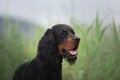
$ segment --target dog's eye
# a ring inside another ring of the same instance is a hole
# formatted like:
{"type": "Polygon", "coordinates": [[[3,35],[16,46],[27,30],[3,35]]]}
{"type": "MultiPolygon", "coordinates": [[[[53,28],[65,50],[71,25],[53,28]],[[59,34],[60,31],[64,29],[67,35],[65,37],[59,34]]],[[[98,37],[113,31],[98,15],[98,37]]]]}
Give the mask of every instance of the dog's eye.
{"type": "Polygon", "coordinates": [[[74,30],[71,30],[72,34],[75,35],[75,34],[74,30]]]}

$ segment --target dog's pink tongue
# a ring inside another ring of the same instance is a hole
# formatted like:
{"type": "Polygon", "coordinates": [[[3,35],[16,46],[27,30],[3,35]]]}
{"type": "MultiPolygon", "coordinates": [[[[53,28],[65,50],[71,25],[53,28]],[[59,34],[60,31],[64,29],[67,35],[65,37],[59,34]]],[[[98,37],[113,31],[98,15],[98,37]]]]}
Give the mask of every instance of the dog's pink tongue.
{"type": "Polygon", "coordinates": [[[76,55],[77,53],[77,51],[69,51],[71,55],[76,55]]]}

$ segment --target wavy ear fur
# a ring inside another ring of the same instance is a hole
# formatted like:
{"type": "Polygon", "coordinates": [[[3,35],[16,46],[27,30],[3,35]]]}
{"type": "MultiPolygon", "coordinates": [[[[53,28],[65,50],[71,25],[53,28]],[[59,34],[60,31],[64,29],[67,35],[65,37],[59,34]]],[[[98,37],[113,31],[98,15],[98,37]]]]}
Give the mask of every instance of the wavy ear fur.
{"type": "Polygon", "coordinates": [[[43,60],[48,62],[53,63],[57,55],[57,50],[58,52],[57,48],[57,44],[56,44],[52,30],[53,29],[48,29],[45,33],[41,40],[39,42],[38,49],[38,53],[37,57],[43,60]]]}

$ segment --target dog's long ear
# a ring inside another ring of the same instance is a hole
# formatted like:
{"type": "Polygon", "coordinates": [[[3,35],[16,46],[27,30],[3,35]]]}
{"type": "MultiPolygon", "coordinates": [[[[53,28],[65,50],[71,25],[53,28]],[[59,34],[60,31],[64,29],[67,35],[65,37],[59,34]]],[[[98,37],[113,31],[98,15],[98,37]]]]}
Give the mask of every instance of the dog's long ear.
{"type": "Polygon", "coordinates": [[[37,57],[44,60],[44,61],[48,61],[52,63],[55,59],[56,55],[57,57],[57,53],[58,49],[57,51],[57,45],[55,41],[54,35],[53,34],[52,29],[48,29],[45,33],[41,40],[39,42],[38,49],[38,53],[37,57]]]}

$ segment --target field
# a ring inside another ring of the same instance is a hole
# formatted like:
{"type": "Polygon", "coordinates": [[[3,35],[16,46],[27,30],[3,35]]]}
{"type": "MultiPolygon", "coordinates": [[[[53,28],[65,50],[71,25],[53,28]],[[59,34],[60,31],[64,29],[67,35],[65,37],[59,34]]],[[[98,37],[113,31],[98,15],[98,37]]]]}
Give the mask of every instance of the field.
{"type": "MultiPolygon", "coordinates": [[[[89,25],[84,25],[78,24],[73,21],[71,21],[71,24],[75,30],[77,36],[80,36],[81,40],[80,45],[78,52],[79,52],[77,61],[74,65],[70,66],[65,60],[63,63],[63,80],[120,80],[120,25],[116,25],[113,19],[113,22],[106,25],[104,21],[99,19],[98,15],[97,15],[94,21],[89,25]]],[[[12,29],[8,27],[9,23],[6,22],[6,27],[5,25],[3,33],[0,34],[0,80],[12,80],[12,77],[15,69],[22,63],[27,60],[30,60],[35,57],[37,48],[37,45],[39,40],[42,36],[44,34],[45,30],[40,24],[40,26],[36,28],[36,30],[32,39],[27,41],[25,40],[22,33],[21,32],[17,32],[17,25],[13,25],[12,29]]]]}

